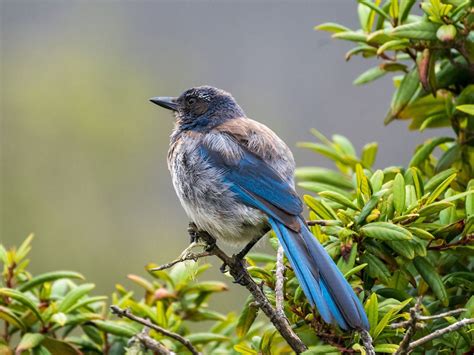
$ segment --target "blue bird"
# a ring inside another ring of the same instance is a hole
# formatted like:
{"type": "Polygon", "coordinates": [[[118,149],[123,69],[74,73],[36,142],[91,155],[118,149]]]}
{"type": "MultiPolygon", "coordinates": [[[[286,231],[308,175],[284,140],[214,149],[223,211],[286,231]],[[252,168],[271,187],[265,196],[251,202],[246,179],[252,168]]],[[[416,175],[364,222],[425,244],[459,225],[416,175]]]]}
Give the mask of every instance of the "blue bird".
{"type": "Polygon", "coordinates": [[[277,236],[309,302],[317,308],[322,318],[328,323],[336,323],[343,329],[369,329],[368,319],[358,298],[333,261],[308,228],[302,216],[303,206],[295,190],[294,177],[295,162],[290,149],[274,132],[264,125],[247,117],[230,93],[210,86],[202,86],[187,90],[178,97],[155,97],[149,101],[175,112],[176,122],[172,135],[168,155],[168,165],[175,190],[186,213],[199,230],[206,231],[216,239],[236,245],[251,246],[272,227],[277,236]]]}

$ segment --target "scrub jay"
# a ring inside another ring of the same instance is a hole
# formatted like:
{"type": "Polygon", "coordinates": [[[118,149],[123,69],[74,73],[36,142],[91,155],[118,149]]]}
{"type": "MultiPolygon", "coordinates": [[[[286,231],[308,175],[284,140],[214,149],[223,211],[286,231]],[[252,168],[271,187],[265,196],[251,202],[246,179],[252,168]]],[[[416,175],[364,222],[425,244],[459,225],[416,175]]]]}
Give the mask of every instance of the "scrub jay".
{"type": "Polygon", "coordinates": [[[333,261],[308,228],[302,216],[303,206],[294,188],[294,158],[289,148],[274,132],[264,125],[247,117],[242,109],[228,92],[209,86],[190,88],[178,97],[155,97],[149,101],[174,112],[176,119],[168,153],[168,167],[171,173],[174,187],[181,203],[189,217],[199,230],[206,231],[215,238],[236,245],[249,245],[246,251],[271,227],[275,232],[291,264],[305,294],[312,306],[316,306],[322,318],[328,323],[336,323],[343,329],[369,329],[368,320],[360,301],[333,261]]]}

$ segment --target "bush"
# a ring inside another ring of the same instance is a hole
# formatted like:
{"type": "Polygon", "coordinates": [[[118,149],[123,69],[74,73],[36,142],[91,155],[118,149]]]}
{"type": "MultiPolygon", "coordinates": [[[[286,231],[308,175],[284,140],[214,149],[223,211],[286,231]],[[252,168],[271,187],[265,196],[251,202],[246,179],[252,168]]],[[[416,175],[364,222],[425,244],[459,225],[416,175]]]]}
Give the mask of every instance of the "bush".
{"type": "MultiPolygon", "coordinates": [[[[465,318],[473,318],[474,184],[472,177],[474,158],[474,65],[473,6],[470,0],[432,0],[421,3],[422,14],[415,15],[414,0],[369,1],[359,0],[358,11],[362,29],[353,31],[335,23],[326,23],[315,28],[334,33],[333,37],[356,42],[357,46],[348,52],[347,59],[355,55],[381,58],[382,63],[359,76],[354,84],[364,84],[392,72],[401,74],[394,77],[395,91],[385,122],[410,118],[410,129],[421,129],[451,126],[456,137],[436,137],[425,142],[416,149],[408,167],[373,168],[377,151],[377,143],[366,144],[359,156],[348,139],[338,134],[329,139],[316,130],[312,131],[318,141],[301,143],[301,147],[310,149],[332,160],[337,170],[309,167],[297,169],[299,185],[313,194],[304,196],[314,234],[333,258],[364,304],[371,326],[370,333],[377,353],[392,353],[406,350],[406,340],[422,337],[465,318]],[[414,313],[421,325],[413,328],[414,313]],[[444,312],[448,315],[430,317],[444,312]]],[[[143,334],[143,326],[129,320],[112,320],[105,306],[105,297],[88,295],[95,285],[75,283],[83,276],[75,272],[60,271],[32,277],[26,270],[31,237],[17,249],[0,248],[0,258],[4,266],[0,304],[0,317],[6,322],[1,348],[6,353],[30,350],[34,353],[90,353],[129,354],[150,353],[139,334],[148,336],[172,351],[180,353],[187,351],[183,344],[154,330],[143,334]]],[[[118,284],[112,298],[112,303],[188,339],[202,353],[281,354],[291,350],[269,321],[258,318],[259,306],[250,295],[239,313],[220,314],[208,308],[210,296],[228,289],[222,282],[199,282],[194,280],[210,266],[191,262],[177,264],[169,271],[149,271],[149,279],[129,274],[129,279],[141,288],[139,295],[118,284]],[[213,321],[207,332],[191,332],[190,322],[213,321]]],[[[285,259],[284,312],[296,333],[310,349],[309,353],[365,352],[358,334],[349,334],[324,323],[307,302],[290,266],[285,259]]],[[[422,344],[415,349],[416,353],[469,352],[473,343],[472,326],[457,329],[422,344]]],[[[251,254],[247,257],[248,271],[271,302],[275,305],[276,261],[273,255],[251,254]]],[[[277,250],[277,238],[270,232],[270,244],[277,250]]]]}

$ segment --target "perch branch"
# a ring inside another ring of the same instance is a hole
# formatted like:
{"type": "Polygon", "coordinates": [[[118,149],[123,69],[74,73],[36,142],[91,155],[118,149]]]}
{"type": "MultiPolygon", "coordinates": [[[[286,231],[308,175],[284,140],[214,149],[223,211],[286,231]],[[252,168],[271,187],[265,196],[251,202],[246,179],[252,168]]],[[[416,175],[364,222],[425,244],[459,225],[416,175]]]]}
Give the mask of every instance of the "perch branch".
{"type": "Polygon", "coordinates": [[[204,241],[207,245],[206,251],[214,255],[220,259],[228,269],[229,272],[236,282],[247,288],[247,289],[253,296],[255,301],[289,345],[296,353],[301,353],[307,350],[306,346],[291,328],[289,322],[286,317],[282,317],[272,306],[262,290],[261,286],[257,285],[247,271],[247,269],[239,258],[229,256],[218,247],[214,238],[206,232],[200,231],[199,232],[193,231],[193,232],[198,234],[200,240],[204,241]]]}
{"type": "Polygon", "coordinates": [[[474,318],[466,318],[461,320],[446,327],[445,328],[439,329],[428,335],[410,343],[408,348],[408,352],[412,351],[417,347],[436,338],[443,336],[443,335],[457,330],[461,328],[470,324],[474,324],[474,318]]]}
{"type": "Polygon", "coordinates": [[[142,331],[137,334],[130,340],[129,344],[134,343],[138,345],[138,346],[142,346],[149,350],[152,350],[155,354],[160,355],[171,355],[176,354],[168,349],[159,342],[149,336],[149,330],[151,329],[145,326],[142,331]]]}
{"type": "Polygon", "coordinates": [[[275,295],[276,297],[276,310],[282,317],[286,317],[284,311],[284,268],[285,270],[284,261],[284,251],[282,246],[280,245],[277,252],[276,271],[275,295]]]}
{"type": "Polygon", "coordinates": [[[168,269],[181,262],[193,260],[194,261],[196,261],[201,258],[213,255],[212,253],[205,251],[203,252],[194,254],[194,253],[183,254],[183,255],[171,262],[162,265],[155,268],[149,269],[149,271],[159,271],[163,270],[168,269]]]}
{"type": "Polygon", "coordinates": [[[371,336],[368,331],[364,329],[360,331],[360,334],[363,345],[365,347],[367,355],[375,355],[376,353],[373,345],[373,341],[371,336]]]}
{"type": "Polygon", "coordinates": [[[166,336],[176,340],[182,344],[194,355],[200,355],[196,348],[191,344],[191,342],[180,335],[169,331],[143,318],[137,316],[133,314],[127,309],[122,309],[117,306],[113,305],[110,308],[113,314],[115,314],[120,317],[124,317],[141,324],[162,334],[166,336]]]}
{"type": "MultiPolygon", "coordinates": [[[[457,309],[450,311],[437,314],[429,316],[424,316],[420,315],[418,316],[418,320],[423,321],[425,321],[437,319],[445,317],[450,316],[456,315],[465,311],[467,310],[464,308],[460,308],[462,309],[457,309]]],[[[391,324],[390,328],[394,329],[407,327],[410,323],[411,319],[409,320],[391,324]]],[[[417,326],[420,327],[424,326],[424,324],[418,322],[417,326]]]]}
{"type": "Polygon", "coordinates": [[[410,308],[410,317],[407,329],[397,351],[396,350],[395,355],[407,354],[409,350],[411,337],[412,338],[417,330],[418,314],[420,309],[421,303],[421,298],[418,298],[415,306],[410,308]]]}

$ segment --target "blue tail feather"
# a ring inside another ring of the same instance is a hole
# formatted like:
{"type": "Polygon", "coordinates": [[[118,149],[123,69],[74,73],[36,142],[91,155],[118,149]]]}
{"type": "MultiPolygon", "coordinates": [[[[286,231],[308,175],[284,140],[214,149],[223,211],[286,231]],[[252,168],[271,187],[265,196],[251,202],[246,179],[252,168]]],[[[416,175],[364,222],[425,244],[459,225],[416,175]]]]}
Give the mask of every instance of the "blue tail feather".
{"type": "Polygon", "coordinates": [[[301,231],[297,233],[289,229],[278,220],[270,218],[270,222],[292,266],[306,296],[312,305],[316,306],[322,318],[328,323],[335,322],[343,329],[369,329],[368,319],[359,300],[350,286],[331,258],[309,230],[303,220],[300,218],[301,231]]]}

